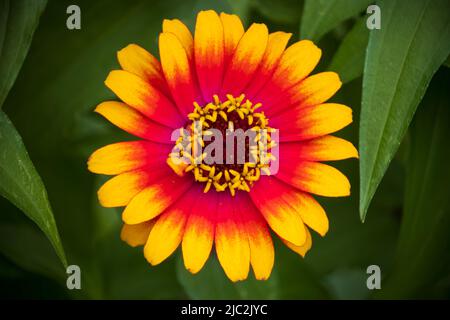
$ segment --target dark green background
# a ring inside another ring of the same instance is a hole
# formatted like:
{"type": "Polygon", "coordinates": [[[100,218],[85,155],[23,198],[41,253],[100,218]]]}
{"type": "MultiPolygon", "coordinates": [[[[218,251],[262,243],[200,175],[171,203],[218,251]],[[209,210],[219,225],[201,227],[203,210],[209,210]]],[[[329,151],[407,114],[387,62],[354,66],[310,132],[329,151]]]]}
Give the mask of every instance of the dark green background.
{"type": "MultiPolygon", "coordinates": [[[[279,30],[292,32],[294,41],[301,35],[316,40],[324,54],[317,70],[336,70],[346,83],[332,100],[350,106],[354,112],[354,123],[339,133],[365,151],[364,139],[358,140],[359,134],[366,135],[385,125],[376,122],[376,113],[383,113],[383,89],[378,86],[398,74],[396,56],[405,50],[396,39],[379,40],[374,35],[366,55],[369,32],[365,27],[364,10],[370,2],[357,0],[336,2],[291,0],[281,1],[257,0],[223,1],[192,0],[182,1],[169,0],[159,1],[49,1],[36,30],[26,59],[3,107],[22,138],[32,161],[47,190],[68,263],[80,265],[82,272],[82,290],[67,291],[65,270],[45,236],[22,212],[4,198],[0,198],[0,293],[3,298],[93,298],[97,299],[134,298],[157,299],[203,298],[322,299],[411,298],[448,298],[450,294],[450,225],[449,198],[450,174],[448,142],[450,138],[449,70],[433,53],[447,49],[432,41],[422,41],[420,37],[432,37],[434,28],[426,24],[429,5],[406,5],[414,8],[404,18],[424,15],[423,33],[399,35],[400,39],[418,39],[408,46],[412,51],[403,61],[405,66],[401,73],[421,78],[419,89],[426,93],[424,100],[418,93],[417,102],[407,100],[415,87],[400,79],[388,121],[394,121],[394,127],[409,126],[409,116],[402,116],[403,108],[414,110],[420,101],[419,108],[405,136],[399,133],[400,149],[395,143],[395,130],[386,130],[383,141],[394,141],[392,150],[382,144],[393,159],[386,174],[380,169],[379,179],[383,178],[372,201],[364,223],[360,221],[359,162],[354,159],[334,164],[351,179],[352,195],[348,198],[332,199],[320,198],[330,219],[330,230],[325,238],[313,234],[313,247],[304,260],[276,241],[276,265],[269,281],[259,282],[250,277],[246,282],[233,284],[226,278],[213,255],[204,269],[195,277],[183,269],[179,251],[160,266],[150,267],[139,249],[130,248],[120,240],[120,210],[101,208],[95,192],[105,179],[89,173],[86,168],[86,160],[90,153],[103,145],[131,138],[92,112],[97,103],[116,97],[102,84],[110,70],[117,68],[116,52],[130,43],[137,43],[157,56],[157,39],[164,18],[180,18],[192,29],[199,9],[211,8],[240,15],[246,26],[253,22],[265,22],[272,32],[279,30]],[[79,4],[82,15],[82,29],[70,31],[66,27],[66,7],[71,4],[79,4]],[[369,291],[366,286],[366,268],[373,264],[380,266],[383,278],[381,290],[369,291]],[[374,96],[361,99],[364,86],[375,87],[374,96]],[[360,126],[361,100],[366,104],[365,126],[360,126]],[[395,62],[393,75],[386,74],[390,59],[395,62]],[[328,9],[331,23],[320,24],[328,9]],[[428,81],[439,67],[429,86],[428,81]],[[428,65],[436,59],[436,67],[428,65]]],[[[382,14],[403,5],[406,1],[397,1],[397,7],[385,10],[381,2],[382,14]]],[[[395,19],[383,27],[396,31],[395,19]]],[[[450,19],[446,13],[442,25],[449,29],[450,19]]],[[[441,1],[441,7],[450,8],[449,1],[441,1]]],[[[444,32],[444,40],[450,40],[444,32]]]]}

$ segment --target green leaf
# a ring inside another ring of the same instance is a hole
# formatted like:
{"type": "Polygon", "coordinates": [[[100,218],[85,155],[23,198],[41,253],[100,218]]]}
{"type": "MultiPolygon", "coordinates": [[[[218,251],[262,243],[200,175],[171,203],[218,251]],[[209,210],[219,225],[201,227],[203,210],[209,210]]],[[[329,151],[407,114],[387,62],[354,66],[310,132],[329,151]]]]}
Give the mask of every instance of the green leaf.
{"type": "Polygon", "coordinates": [[[35,30],[39,22],[39,18],[45,7],[47,2],[46,0],[36,0],[32,1],[22,0],[0,0],[0,109],[6,97],[14,82],[26,56],[35,30]]]}
{"type": "MultiPolygon", "coordinates": [[[[38,225],[50,240],[63,264],[67,264],[52,212],[47,197],[46,190],[30,159],[20,136],[6,115],[0,111],[0,194],[13,203],[38,225]]],[[[0,0],[0,109],[14,83],[30,46],[33,35],[46,4],[46,0],[27,1],[23,0],[12,1],[6,0],[0,0]]],[[[11,249],[16,247],[11,239],[10,247],[1,247],[13,256],[21,251],[11,249]]],[[[6,233],[9,229],[4,229],[6,233]]]]}
{"type": "Polygon", "coordinates": [[[450,138],[450,111],[449,107],[450,95],[448,88],[450,81],[450,70],[443,68],[434,78],[420,107],[411,126],[411,142],[407,164],[405,197],[404,202],[404,211],[397,252],[395,268],[390,276],[383,285],[383,291],[379,294],[384,298],[425,298],[424,289],[436,283],[447,274],[450,266],[450,260],[447,255],[450,250],[450,236],[448,231],[450,227],[450,203],[449,199],[450,181],[450,168],[447,164],[450,157],[450,150],[447,145],[450,138]]]}
{"type": "Polygon", "coordinates": [[[374,0],[306,0],[304,6],[300,29],[300,39],[310,39],[314,41],[320,40],[322,36],[336,27],[342,22],[356,15],[365,9],[374,0]]]}
{"type": "Polygon", "coordinates": [[[390,0],[380,2],[382,15],[381,22],[381,30],[374,30],[370,32],[363,81],[363,90],[360,126],[360,217],[364,221],[369,204],[390,162],[399,146],[413,116],[417,106],[421,100],[431,78],[450,52],[450,31],[449,16],[450,4],[447,0],[427,1],[410,1],[390,0]]]}
{"type": "MultiPolygon", "coordinates": [[[[337,270],[364,269],[369,265],[376,263],[382,267],[384,272],[388,271],[395,252],[395,248],[399,227],[398,214],[402,204],[402,199],[397,196],[404,193],[404,179],[403,168],[397,160],[393,161],[381,185],[380,190],[375,197],[370,210],[377,213],[370,216],[363,225],[357,215],[359,200],[358,188],[354,188],[358,183],[358,160],[346,160],[332,163],[333,165],[347,176],[352,187],[351,195],[346,198],[324,198],[319,201],[327,213],[330,227],[326,237],[313,237],[313,247],[307,255],[305,261],[311,268],[316,273],[323,277],[337,270]],[[338,258],[332,253],[339,252],[338,258]]],[[[355,123],[349,126],[339,133],[339,136],[353,143],[357,143],[362,80],[359,78],[342,87],[335,99],[353,108],[355,123]]]]}
{"type": "Polygon", "coordinates": [[[327,69],[338,73],[342,81],[345,83],[349,82],[361,76],[363,72],[366,51],[369,35],[369,31],[366,26],[366,19],[362,18],[356,22],[354,26],[342,41],[328,68],[327,69]]]}
{"type": "Polygon", "coordinates": [[[49,204],[45,187],[39,175],[36,171],[30,159],[20,136],[6,114],[0,111],[0,194],[10,201],[25,213],[29,218],[33,220],[46,235],[51,242],[63,264],[67,265],[64,251],[59,236],[57,228],[51,208],[49,204]]]}

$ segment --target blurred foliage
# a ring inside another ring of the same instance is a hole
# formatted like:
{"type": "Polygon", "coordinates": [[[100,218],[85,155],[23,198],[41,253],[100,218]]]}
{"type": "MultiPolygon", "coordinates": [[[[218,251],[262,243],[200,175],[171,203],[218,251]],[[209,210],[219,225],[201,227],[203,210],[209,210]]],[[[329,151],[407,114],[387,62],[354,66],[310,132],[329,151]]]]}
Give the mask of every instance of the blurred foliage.
{"type": "MultiPolygon", "coordinates": [[[[367,136],[369,132],[361,131],[360,122],[362,92],[365,97],[364,122],[375,121],[380,116],[397,116],[398,112],[387,114],[384,107],[415,109],[433,74],[449,53],[445,32],[435,33],[433,28],[443,25],[442,18],[449,20],[449,10],[436,10],[438,3],[393,1],[390,9],[382,10],[382,28],[390,28],[390,34],[380,37],[382,30],[368,31],[365,27],[365,9],[371,1],[361,0],[322,1],[304,0],[154,1],[136,0],[62,1],[50,0],[41,18],[25,62],[4,105],[4,110],[14,125],[27,150],[18,142],[9,148],[18,148],[24,154],[28,153],[46,188],[69,263],[80,265],[82,272],[82,290],[67,291],[64,271],[50,244],[41,231],[5,199],[0,199],[0,272],[1,296],[7,298],[183,299],[349,299],[427,297],[447,298],[450,292],[448,200],[448,172],[441,170],[448,152],[445,143],[449,136],[448,92],[448,68],[433,79],[407,138],[394,158],[396,148],[389,144],[391,161],[372,200],[366,221],[361,225],[358,212],[360,194],[358,160],[332,163],[349,177],[352,187],[352,196],[342,199],[319,198],[330,219],[330,232],[323,238],[314,233],[312,250],[303,259],[276,241],[276,261],[272,276],[267,282],[256,281],[251,275],[247,281],[235,284],[228,281],[213,254],[204,269],[195,276],[185,271],[179,251],[161,266],[151,267],[142,256],[142,249],[132,249],[120,240],[120,210],[102,208],[97,202],[96,191],[105,180],[86,172],[86,159],[93,150],[106,144],[132,138],[91,112],[98,103],[115,96],[105,88],[103,82],[110,70],[118,68],[115,53],[129,43],[137,43],[157,56],[157,39],[163,18],[179,18],[193,28],[198,10],[210,8],[240,14],[246,26],[253,22],[265,22],[271,31],[281,30],[293,33],[293,41],[306,37],[316,41],[324,54],[317,70],[332,70],[340,73],[345,84],[332,101],[352,106],[355,122],[338,134],[358,145],[358,135],[367,136]],[[375,294],[366,287],[366,268],[372,264],[380,265],[383,277],[382,289],[375,294]],[[69,31],[66,27],[66,7],[78,3],[82,12],[82,30],[69,31]],[[388,105],[375,102],[384,94],[408,97],[388,105]],[[389,17],[403,5],[407,6],[401,20],[389,17]],[[400,77],[398,89],[387,86],[394,77],[400,77]],[[372,92],[372,101],[367,98],[368,91],[377,87],[385,86],[384,90],[372,92]],[[373,114],[366,113],[370,101],[373,114]]],[[[409,117],[400,117],[395,121],[406,130],[409,117]]],[[[381,123],[373,123],[372,127],[382,130],[381,123]]],[[[403,135],[394,137],[399,144],[403,135]]]]}
{"type": "Polygon", "coordinates": [[[449,106],[450,94],[448,87],[450,80],[450,70],[443,68],[433,79],[429,89],[416,115],[411,127],[411,143],[406,165],[406,186],[404,204],[404,216],[398,244],[395,268],[387,280],[384,292],[389,297],[401,297],[426,298],[431,283],[435,285],[448,276],[450,269],[450,260],[448,254],[450,250],[450,201],[449,197],[450,183],[450,167],[442,164],[446,163],[450,156],[450,149],[446,147],[450,134],[450,110],[449,106]]]}
{"type": "Polygon", "coordinates": [[[320,40],[322,36],[336,27],[344,21],[355,16],[366,8],[370,4],[371,4],[373,0],[305,0],[303,15],[300,24],[300,32],[301,38],[311,39],[311,40],[316,41],[320,40]]]}
{"type": "Polygon", "coordinates": [[[66,265],[66,258],[61,243],[51,208],[47,198],[46,190],[30,159],[20,136],[6,114],[1,109],[4,101],[15,80],[25,58],[32,40],[33,34],[37,26],[40,17],[46,5],[46,0],[31,1],[21,0],[16,1],[0,0],[0,7],[0,115],[0,194],[12,202],[40,227],[52,243],[62,263],[66,265]]]}
{"type": "Polygon", "coordinates": [[[25,58],[40,17],[46,5],[47,0],[37,0],[33,1],[19,0],[14,1],[8,0],[0,0],[0,74],[2,75],[0,78],[0,109],[17,76],[19,70],[25,58]]]}
{"type": "Polygon", "coordinates": [[[381,29],[370,33],[364,73],[360,132],[359,149],[361,155],[360,162],[360,211],[361,219],[364,220],[371,200],[390,162],[400,145],[416,109],[422,98],[433,75],[444,62],[450,51],[450,2],[446,0],[429,0],[409,2],[402,0],[387,0],[379,3],[383,15],[381,29]],[[399,16],[408,17],[403,19],[399,16]]]}
{"type": "Polygon", "coordinates": [[[355,23],[353,27],[346,35],[343,39],[328,68],[329,70],[337,72],[344,83],[351,81],[360,77],[363,73],[366,50],[369,36],[369,31],[366,26],[366,18],[362,17],[355,23]]]}
{"type": "Polygon", "coordinates": [[[275,265],[270,278],[266,281],[259,281],[254,279],[253,274],[249,275],[249,279],[243,282],[233,283],[228,280],[219,264],[215,255],[212,255],[204,268],[196,275],[192,275],[184,268],[181,257],[179,258],[178,269],[178,278],[189,296],[194,299],[323,299],[330,298],[325,288],[311,269],[297,256],[291,252],[282,244],[278,242],[276,244],[276,256],[275,265]]]}
{"type": "Polygon", "coordinates": [[[47,198],[46,189],[34,167],[30,159],[20,136],[6,114],[0,110],[0,194],[13,203],[19,208],[42,229],[54,246],[63,264],[67,265],[66,258],[61,243],[51,208],[47,198]]]}
{"type": "MultiPolygon", "coordinates": [[[[277,23],[288,25],[293,25],[297,28],[302,12],[303,0],[286,0],[282,1],[260,0],[253,0],[252,3],[255,9],[267,18],[277,23]]],[[[231,4],[234,1],[230,1],[231,4]]]]}

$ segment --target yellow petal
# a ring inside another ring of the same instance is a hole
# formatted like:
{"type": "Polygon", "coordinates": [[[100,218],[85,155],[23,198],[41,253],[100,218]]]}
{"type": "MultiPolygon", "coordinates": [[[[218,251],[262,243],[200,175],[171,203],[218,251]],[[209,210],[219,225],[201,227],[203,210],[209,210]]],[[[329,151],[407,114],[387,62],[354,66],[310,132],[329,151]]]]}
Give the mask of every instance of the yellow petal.
{"type": "Polygon", "coordinates": [[[229,60],[233,54],[236,47],[239,41],[244,33],[244,28],[240,19],[237,15],[231,14],[221,13],[220,18],[222,22],[224,33],[224,48],[225,52],[226,60],[229,60]]]}
{"type": "Polygon", "coordinates": [[[148,140],[168,144],[172,144],[171,139],[173,129],[159,124],[149,119],[134,109],[121,102],[113,101],[107,101],[101,103],[96,107],[95,112],[103,116],[113,124],[125,131],[138,137],[148,140]]]}
{"type": "MultiPolygon", "coordinates": [[[[328,219],[325,212],[318,202],[313,197],[306,193],[296,189],[284,183],[279,181],[275,178],[271,178],[269,183],[263,181],[265,185],[260,188],[264,189],[265,188],[277,194],[274,198],[277,203],[286,203],[282,207],[290,210],[300,218],[302,230],[303,234],[307,228],[303,228],[303,223],[306,224],[321,235],[323,236],[327,233],[329,225],[328,219]]],[[[283,238],[291,242],[292,240],[280,234],[279,235],[283,238]]],[[[297,245],[303,245],[303,243],[294,243],[297,245]]]]}
{"type": "Polygon", "coordinates": [[[206,11],[200,11],[197,17],[195,31],[194,42],[195,62],[198,79],[205,101],[212,101],[213,95],[218,93],[222,82],[224,66],[224,34],[222,22],[216,12],[210,10],[206,11]]]}
{"type": "Polygon", "coordinates": [[[173,105],[166,97],[163,93],[156,89],[147,82],[134,74],[121,70],[115,70],[110,72],[110,73],[105,81],[106,86],[112,90],[119,98],[127,104],[150,118],[158,122],[171,127],[177,127],[181,120],[180,116],[173,105]]]}
{"type": "Polygon", "coordinates": [[[294,110],[289,110],[275,117],[271,118],[271,125],[276,127],[277,125],[284,124],[283,128],[280,132],[280,141],[298,141],[307,140],[327,135],[340,130],[348,125],[352,122],[352,110],[348,107],[344,105],[332,103],[326,103],[315,106],[306,108],[299,106],[294,110]]]}
{"type": "Polygon", "coordinates": [[[252,79],[264,55],[268,40],[268,28],[263,24],[254,23],[245,33],[239,42],[228,66],[224,78],[222,92],[225,94],[230,94],[237,95],[241,94],[243,90],[252,79]]]}
{"type": "Polygon", "coordinates": [[[296,203],[292,203],[287,193],[289,186],[287,186],[273,177],[262,177],[253,187],[251,190],[250,195],[257,208],[258,208],[273,231],[275,232],[281,237],[297,245],[301,245],[305,242],[306,238],[305,228],[302,220],[295,207],[296,203]]]}
{"type": "Polygon", "coordinates": [[[275,32],[270,34],[269,34],[267,46],[259,67],[245,91],[248,97],[254,97],[264,86],[270,79],[273,73],[279,62],[289,40],[292,35],[291,33],[279,32],[275,32]]]}
{"type": "Polygon", "coordinates": [[[114,177],[107,181],[98,191],[98,197],[101,205],[105,207],[118,207],[127,205],[135,195],[145,188],[146,184],[148,183],[149,177],[146,171],[142,170],[137,170],[135,171],[127,172],[114,177]]]}
{"type": "Polygon", "coordinates": [[[251,255],[251,265],[253,269],[255,276],[256,280],[267,280],[270,276],[273,267],[274,261],[274,249],[272,240],[269,231],[265,228],[260,228],[254,231],[249,238],[249,242],[251,255]]]}
{"type": "Polygon", "coordinates": [[[292,157],[292,159],[299,159],[313,161],[326,161],[341,160],[351,158],[358,158],[358,152],[351,142],[334,136],[327,135],[321,137],[296,143],[283,144],[282,149],[279,151],[284,155],[280,157],[292,157]]]}
{"type": "Polygon", "coordinates": [[[162,68],[171,93],[179,109],[185,115],[192,111],[194,101],[196,101],[197,91],[192,69],[185,49],[179,39],[173,33],[161,33],[159,39],[159,46],[162,68]]]}
{"type": "Polygon", "coordinates": [[[147,241],[150,232],[155,222],[154,220],[153,220],[142,223],[133,225],[123,224],[120,235],[121,239],[129,245],[133,247],[144,245],[147,241]]]}
{"type": "Polygon", "coordinates": [[[319,105],[307,111],[305,111],[303,119],[296,119],[298,126],[303,128],[302,133],[309,137],[315,137],[320,136],[338,131],[350,124],[352,121],[352,112],[351,108],[341,104],[328,103],[319,105]]]}
{"type": "Polygon", "coordinates": [[[189,59],[192,57],[194,44],[192,35],[190,31],[184,23],[177,19],[167,20],[169,19],[164,19],[163,24],[163,33],[171,33],[175,35],[183,46],[186,52],[189,59]]]}
{"type": "Polygon", "coordinates": [[[296,245],[284,239],[281,239],[285,245],[295,252],[304,257],[306,254],[310,249],[312,245],[312,238],[310,233],[309,230],[308,231],[306,227],[306,232],[307,236],[306,241],[303,245],[299,246],[296,245]]]}
{"type": "Polygon", "coordinates": [[[122,216],[123,221],[128,224],[135,224],[150,220],[159,215],[173,203],[188,189],[192,182],[191,177],[181,178],[172,173],[167,177],[162,178],[149,185],[131,200],[131,201],[125,209],[122,216]]]}
{"type": "Polygon", "coordinates": [[[244,226],[240,223],[239,218],[235,213],[229,197],[222,197],[222,199],[218,205],[218,211],[215,238],[215,246],[218,259],[228,278],[234,282],[244,280],[247,278],[250,266],[250,249],[247,235],[245,231],[244,226]]]}
{"type": "Polygon", "coordinates": [[[333,72],[323,72],[311,76],[307,78],[303,81],[297,86],[295,86],[296,96],[292,99],[297,100],[297,96],[303,106],[316,105],[322,103],[326,101],[330,98],[338,91],[342,84],[337,73],[333,72]]]}
{"type": "Polygon", "coordinates": [[[265,280],[269,278],[274,264],[274,248],[271,236],[266,222],[261,214],[256,208],[248,196],[245,195],[241,197],[239,209],[238,213],[242,218],[248,236],[250,249],[250,262],[255,275],[255,278],[259,280],[265,280]]]}
{"type": "Polygon", "coordinates": [[[311,196],[305,193],[301,192],[296,192],[292,199],[294,201],[297,212],[299,213],[304,223],[317,232],[323,237],[327,232],[329,227],[329,222],[326,214],[324,210],[318,202],[311,196]]]}
{"type": "Polygon", "coordinates": [[[284,53],[273,75],[272,80],[282,91],[291,87],[303,79],[310,74],[319,62],[321,55],[321,51],[312,41],[306,40],[302,40],[290,46],[284,53]]]}
{"type": "Polygon", "coordinates": [[[153,55],[143,48],[135,44],[130,44],[117,53],[119,63],[124,70],[134,74],[148,81],[151,85],[167,93],[167,87],[163,75],[160,63],[153,55]]]}
{"type": "Polygon", "coordinates": [[[194,274],[201,270],[209,257],[213,245],[215,226],[215,218],[217,198],[217,192],[205,194],[200,191],[200,193],[186,224],[185,230],[182,242],[182,249],[184,265],[187,270],[194,274]]]}
{"type": "Polygon", "coordinates": [[[315,160],[319,161],[323,161],[340,160],[351,158],[358,158],[358,152],[351,142],[340,138],[328,135],[315,139],[307,141],[302,144],[302,148],[301,152],[307,154],[315,160]]]}
{"type": "Polygon", "coordinates": [[[297,163],[296,167],[281,167],[277,175],[278,178],[286,182],[299,189],[318,195],[330,197],[341,197],[350,195],[350,184],[347,178],[338,170],[326,164],[315,162],[302,161],[297,163]]]}
{"type": "Polygon", "coordinates": [[[186,220],[188,216],[188,213],[184,212],[184,207],[176,206],[169,209],[160,216],[153,227],[150,233],[146,244],[144,248],[144,256],[151,265],[156,265],[162,262],[174,252],[180,243],[182,239],[186,220]]]}
{"type": "Polygon", "coordinates": [[[127,142],[122,142],[108,145],[97,150],[91,155],[88,161],[88,169],[92,172],[100,174],[114,175],[133,170],[138,169],[155,162],[155,158],[160,157],[167,153],[168,147],[161,147],[161,145],[143,141],[131,141],[127,142]]]}

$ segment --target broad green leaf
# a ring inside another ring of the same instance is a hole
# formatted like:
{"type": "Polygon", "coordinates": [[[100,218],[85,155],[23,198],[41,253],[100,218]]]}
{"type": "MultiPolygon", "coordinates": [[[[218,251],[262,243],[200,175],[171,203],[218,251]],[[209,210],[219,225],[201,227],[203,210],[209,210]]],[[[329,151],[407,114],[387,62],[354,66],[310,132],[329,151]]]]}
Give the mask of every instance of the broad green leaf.
{"type": "Polygon", "coordinates": [[[379,3],[382,12],[381,25],[381,30],[372,30],[369,37],[363,81],[362,107],[360,125],[360,217],[364,221],[370,202],[390,162],[399,146],[411,120],[432,76],[447,57],[450,51],[450,29],[449,16],[450,4],[448,0],[426,1],[414,1],[388,0],[379,3]]]}
{"type": "MultiPolygon", "coordinates": [[[[6,115],[0,111],[0,194],[5,197],[19,208],[38,225],[50,240],[63,264],[66,265],[66,260],[51,209],[49,205],[45,188],[30,159],[20,136],[6,115]]],[[[18,74],[30,46],[33,35],[47,1],[43,0],[32,1],[20,0],[15,1],[1,0],[0,5],[0,109],[18,74]]],[[[13,256],[14,250],[7,251],[13,256]]],[[[15,244],[11,240],[11,245],[15,244]]]]}
{"type": "Polygon", "coordinates": [[[338,73],[342,81],[345,83],[349,82],[361,76],[364,68],[364,62],[369,35],[369,31],[366,26],[366,19],[362,18],[356,22],[354,26],[342,41],[329,66],[327,69],[338,73]]]}
{"type": "Polygon", "coordinates": [[[450,203],[449,199],[450,181],[450,168],[447,164],[450,157],[450,150],[447,145],[450,138],[450,111],[449,107],[450,95],[448,88],[450,81],[450,70],[443,68],[435,76],[420,107],[410,128],[411,140],[406,173],[406,185],[403,216],[397,253],[395,268],[383,286],[383,291],[379,294],[384,298],[425,298],[424,289],[435,284],[448,272],[450,265],[448,254],[450,250],[450,236],[448,231],[450,227],[450,203]]]}
{"type": "Polygon", "coordinates": [[[336,27],[342,22],[356,15],[365,9],[370,4],[374,1],[371,0],[305,0],[300,29],[300,39],[310,39],[314,41],[320,40],[322,36],[336,27]]]}
{"type": "Polygon", "coordinates": [[[0,109],[6,97],[14,82],[26,56],[35,30],[38,24],[40,16],[46,5],[47,0],[35,0],[31,1],[23,0],[0,0],[0,109]]]}
{"type": "MultiPolygon", "coordinates": [[[[380,190],[374,198],[370,211],[369,217],[366,222],[362,225],[357,214],[359,197],[357,185],[359,180],[357,159],[335,162],[331,165],[336,167],[348,177],[352,186],[350,198],[322,198],[318,200],[325,210],[329,220],[329,230],[325,237],[321,237],[313,233],[313,245],[304,260],[309,269],[313,271],[320,279],[333,299],[358,298],[364,298],[371,294],[364,283],[358,283],[358,279],[362,278],[361,274],[369,265],[376,264],[382,268],[384,276],[391,269],[399,227],[399,209],[402,205],[402,198],[397,196],[404,193],[404,177],[402,165],[395,159],[386,174],[386,178],[382,182],[380,190]]],[[[338,134],[339,136],[353,143],[357,142],[362,79],[358,78],[342,87],[334,100],[352,107],[354,115],[354,122],[338,134]]]]}
{"type": "Polygon", "coordinates": [[[51,242],[63,264],[67,264],[63,248],[59,236],[55,221],[47,196],[46,190],[39,175],[36,171],[30,159],[20,136],[6,114],[0,111],[0,194],[10,201],[21,210],[41,228],[51,242]]]}

